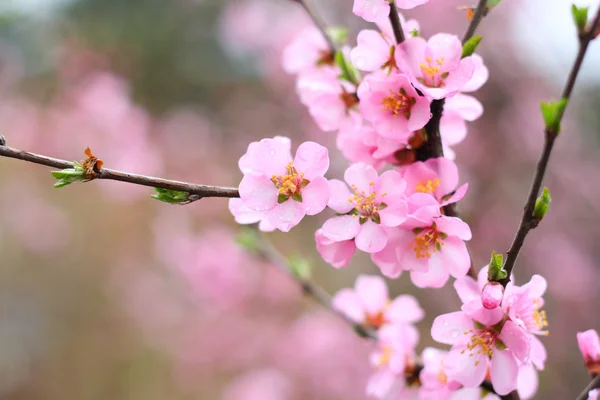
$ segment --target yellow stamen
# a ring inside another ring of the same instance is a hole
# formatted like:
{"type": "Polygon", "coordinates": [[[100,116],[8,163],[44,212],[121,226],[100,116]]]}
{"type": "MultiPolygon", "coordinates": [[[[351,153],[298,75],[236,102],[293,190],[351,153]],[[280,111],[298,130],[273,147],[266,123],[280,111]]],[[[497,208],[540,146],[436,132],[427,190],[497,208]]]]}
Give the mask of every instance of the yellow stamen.
{"type": "Polygon", "coordinates": [[[394,117],[396,117],[400,114],[404,114],[409,113],[412,106],[412,100],[406,94],[406,90],[402,89],[397,92],[390,90],[390,96],[386,97],[382,100],[382,104],[387,111],[391,111],[394,117]]]}
{"type": "Polygon", "coordinates": [[[439,187],[440,183],[440,178],[435,178],[437,179],[432,179],[424,181],[418,183],[415,190],[418,192],[431,194],[432,193],[439,187]]]}

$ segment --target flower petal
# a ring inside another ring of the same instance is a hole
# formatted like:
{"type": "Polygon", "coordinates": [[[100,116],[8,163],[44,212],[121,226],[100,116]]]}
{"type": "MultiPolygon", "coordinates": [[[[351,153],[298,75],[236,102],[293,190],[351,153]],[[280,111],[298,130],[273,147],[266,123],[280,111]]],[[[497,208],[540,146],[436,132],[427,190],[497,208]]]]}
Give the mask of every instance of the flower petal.
{"type": "Polygon", "coordinates": [[[351,192],[350,192],[346,183],[336,179],[333,179],[328,181],[330,192],[330,198],[328,203],[328,207],[329,207],[338,213],[344,214],[355,208],[354,204],[349,201],[352,196],[351,192]]]}
{"type": "Polygon", "coordinates": [[[355,238],[361,228],[358,217],[347,215],[345,216],[339,216],[328,219],[322,227],[322,234],[326,237],[334,241],[343,241],[355,238]]]}
{"type": "Polygon", "coordinates": [[[518,366],[517,361],[511,352],[507,350],[494,349],[493,356],[491,363],[491,373],[490,371],[492,385],[495,391],[498,395],[505,395],[516,389],[517,387],[518,366]]]}
{"type": "Polygon", "coordinates": [[[304,204],[305,210],[307,215],[315,215],[324,210],[327,205],[330,198],[330,190],[329,185],[326,179],[319,176],[320,177],[313,178],[309,184],[302,190],[302,203],[304,204]]]}
{"type": "Polygon", "coordinates": [[[424,316],[424,312],[415,298],[409,295],[402,295],[394,299],[385,312],[386,319],[392,322],[413,323],[420,321],[424,316]]]}
{"type": "Polygon", "coordinates": [[[470,353],[464,346],[460,345],[454,347],[448,354],[444,363],[444,367],[449,378],[457,381],[466,387],[472,388],[481,385],[486,375],[489,362],[488,356],[482,352],[478,352],[470,353]]]}
{"type": "Polygon", "coordinates": [[[328,149],[314,142],[307,141],[301,144],[298,148],[293,163],[299,174],[300,173],[304,173],[304,178],[311,181],[317,177],[322,177],[327,171],[329,167],[329,163],[328,149]]]}
{"type": "Polygon", "coordinates": [[[386,306],[389,299],[388,289],[384,279],[379,276],[373,275],[366,275],[359,275],[355,283],[355,290],[358,296],[364,305],[364,309],[371,314],[376,314],[383,311],[386,306]]]}
{"type": "Polygon", "coordinates": [[[305,214],[305,209],[302,203],[290,199],[282,204],[278,204],[275,208],[270,211],[267,217],[268,222],[283,232],[288,232],[301,221],[305,214]]]}
{"type": "Polygon", "coordinates": [[[375,182],[378,178],[377,172],[372,166],[362,163],[358,163],[351,166],[345,171],[344,178],[347,183],[352,187],[354,185],[358,190],[360,192],[364,191],[366,194],[370,194],[371,190],[370,182],[375,182]]]}
{"type": "Polygon", "coordinates": [[[338,291],[332,299],[332,307],[336,310],[342,313],[356,323],[361,324],[365,321],[366,311],[363,302],[358,294],[353,289],[345,289],[338,291]]]}
{"type": "Polygon", "coordinates": [[[278,203],[277,202],[278,193],[277,189],[271,180],[264,176],[245,175],[240,183],[239,188],[240,196],[245,206],[252,210],[259,211],[269,211],[276,207],[278,203]]]}
{"type": "Polygon", "coordinates": [[[432,324],[431,333],[432,338],[437,342],[452,345],[465,340],[465,332],[473,329],[473,321],[464,312],[460,311],[458,312],[448,313],[436,317],[432,324]]]}
{"type": "Polygon", "coordinates": [[[525,362],[529,359],[530,347],[531,349],[530,340],[530,334],[529,334],[515,323],[515,322],[508,320],[510,321],[506,321],[499,336],[498,337],[507,347],[520,361],[525,362]]]}
{"type": "Polygon", "coordinates": [[[388,236],[385,228],[379,225],[368,219],[364,224],[360,226],[360,230],[355,239],[356,247],[361,250],[370,253],[380,252],[386,245],[388,236]]]}

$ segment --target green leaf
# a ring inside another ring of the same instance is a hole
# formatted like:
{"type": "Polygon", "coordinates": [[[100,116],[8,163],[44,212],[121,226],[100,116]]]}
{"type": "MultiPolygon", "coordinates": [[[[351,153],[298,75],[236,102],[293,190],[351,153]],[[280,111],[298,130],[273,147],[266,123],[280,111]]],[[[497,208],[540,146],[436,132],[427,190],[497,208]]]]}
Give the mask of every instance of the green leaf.
{"type": "Polygon", "coordinates": [[[474,53],[482,39],[482,36],[473,36],[463,45],[462,54],[461,58],[469,57],[470,56],[474,53]]]}
{"type": "Polygon", "coordinates": [[[488,10],[489,10],[494,7],[495,7],[500,4],[502,0],[487,0],[486,6],[488,10]]]}
{"type": "Polygon", "coordinates": [[[54,179],[58,180],[54,185],[55,188],[61,188],[70,184],[86,180],[83,168],[79,163],[75,162],[73,163],[75,164],[74,168],[69,168],[58,171],[52,171],[51,173],[54,179]]]}
{"type": "Polygon", "coordinates": [[[557,134],[560,132],[560,122],[565,108],[567,104],[568,99],[564,98],[557,102],[553,101],[547,102],[542,102],[540,105],[546,128],[550,132],[557,134]]]}
{"type": "Polygon", "coordinates": [[[549,208],[551,202],[551,198],[548,187],[544,187],[542,194],[536,199],[533,215],[538,221],[541,221],[547,212],[549,208]]]}
{"type": "Polygon", "coordinates": [[[155,188],[155,194],[150,196],[153,198],[166,203],[171,204],[180,204],[189,201],[189,193],[180,191],[172,190],[161,188],[155,188]]]}
{"type": "Polygon", "coordinates": [[[341,70],[340,78],[356,85],[360,82],[361,79],[359,71],[354,67],[350,61],[346,59],[342,51],[337,51],[335,55],[335,61],[341,70]]]}
{"type": "Polygon", "coordinates": [[[496,253],[492,250],[492,254],[488,269],[488,281],[495,281],[506,278],[506,272],[503,268],[503,255],[496,253]]]}
{"type": "Polygon", "coordinates": [[[326,33],[331,39],[336,46],[340,46],[346,44],[348,36],[348,28],[341,26],[332,26],[326,29],[326,33]]]}
{"type": "Polygon", "coordinates": [[[245,249],[250,252],[255,253],[260,249],[260,240],[255,230],[250,228],[246,228],[241,230],[236,236],[235,239],[238,244],[245,249]]]}
{"type": "Polygon", "coordinates": [[[309,261],[303,257],[297,254],[293,254],[288,259],[288,265],[292,273],[302,281],[306,281],[310,279],[311,275],[311,265],[309,261]]]}
{"type": "Polygon", "coordinates": [[[278,204],[281,204],[289,200],[289,197],[287,195],[283,194],[279,194],[278,197],[278,204]]]}
{"type": "Polygon", "coordinates": [[[579,34],[585,32],[586,25],[588,20],[588,7],[583,7],[579,8],[574,3],[571,8],[572,15],[579,34]]]}

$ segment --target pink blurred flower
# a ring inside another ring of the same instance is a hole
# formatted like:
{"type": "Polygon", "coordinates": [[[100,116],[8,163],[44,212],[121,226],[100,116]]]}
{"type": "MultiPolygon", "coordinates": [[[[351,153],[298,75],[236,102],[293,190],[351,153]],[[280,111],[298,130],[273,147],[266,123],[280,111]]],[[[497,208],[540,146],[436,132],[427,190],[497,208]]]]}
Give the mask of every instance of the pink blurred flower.
{"type": "MultiPolygon", "coordinates": [[[[444,147],[444,154],[446,154],[449,147],[458,144],[464,140],[467,134],[467,128],[466,121],[473,121],[479,118],[483,112],[483,107],[478,100],[471,96],[459,93],[454,96],[446,99],[444,109],[440,123],[440,133],[444,147]]],[[[449,153],[453,155],[449,158],[454,158],[453,151],[449,153]]]]}
{"type": "Polygon", "coordinates": [[[233,198],[229,200],[229,210],[234,217],[236,223],[243,224],[250,224],[259,223],[259,230],[266,232],[271,232],[277,228],[271,224],[268,219],[269,211],[258,211],[248,208],[240,198],[233,198]]]}
{"type": "Polygon", "coordinates": [[[488,285],[487,274],[488,268],[484,267],[479,272],[477,281],[469,276],[464,276],[456,279],[454,283],[454,287],[464,305],[460,309],[468,315],[468,316],[481,323],[487,325],[493,325],[499,322],[505,314],[502,308],[487,309],[483,303],[483,289],[488,285]]]}
{"type": "Polygon", "coordinates": [[[370,166],[360,163],[349,166],[344,175],[345,181],[353,188],[353,195],[343,182],[335,179],[329,182],[332,195],[329,202],[328,206],[338,213],[349,215],[336,216],[326,221],[322,228],[322,235],[333,241],[342,241],[355,239],[356,247],[363,251],[371,253],[380,251],[386,246],[388,234],[385,228],[398,226],[404,222],[407,216],[407,205],[403,198],[405,185],[404,181],[399,173],[395,171],[386,171],[379,177],[376,170],[370,166]]]}
{"type": "Polygon", "coordinates": [[[431,195],[439,202],[441,206],[456,202],[462,199],[466,193],[468,186],[466,183],[456,190],[459,178],[458,168],[454,162],[446,158],[441,157],[429,159],[424,162],[419,161],[406,166],[403,170],[403,176],[407,184],[406,194],[410,196],[415,193],[425,193],[431,195]]]}
{"type": "Polygon", "coordinates": [[[262,369],[248,372],[232,381],[225,390],[223,397],[224,400],[278,400],[293,399],[292,385],[288,378],[280,371],[273,369],[262,369]]]}
{"type": "Polygon", "coordinates": [[[491,381],[496,393],[500,395],[504,395],[516,389],[519,363],[528,360],[530,349],[529,334],[513,321],[506,321],[501,327],[477,324],[462,311],[439,316],[434,320],[431,332],[433,339],[441,343],[453,345],[445,360],[444,365],[449,378],[457,381],[467,387],[477,387],[482,383],[490,368],[491,381]]]}
{"type": "Polygon", "coordinates": [[[299,32],[292,42],[283,50],[283,67],[286,72],[292,74],[297,74],[302,72],[306,72],[319,67],[329,65],[334,65],[334,60],[331,54],[331,50],[321,31],[315,25],[309,25],[299,32]]]}
{"type": "Polygon", "coordinates": [[[339,80],[337,71],[333,69],[323,70],[313,71],[301,74],[297,82],[297,91],[302,103],[308,107],[309,112],[319,127],[324,131],[334,131],[348,124],[355,124],[359,123],[361,119],[357,109],[358,99],[355,93],[355,88],[348,82],[339,80]]]}
{"type": "Polygon", "coordinates": [[[404,385],[404,373],[406,368],[411,366],[414,356],[415,348],[419,339],[418,331],[412,325],[402,324],[387,325],[380,329],[378,333],[378,348],[370,355],[370,362],[375,371],[369,380],[367,387],[367,395],[373,396],[380,399],[385,398],[392,389],[396,390],[401,389],[404,385]]]}
{"type": "Polygon", "coordinates": [[[268,212],[267,219],[269,224],[285,232],[289,231],[293,226],[297,225],[306,214],[315,215],[324,209],[329,199],[329,187],[326,180],[323,176],[329,166],[328,149],[313,142],[306,142],[300,145],[293,162],[290,151],[291,143],[288,138],[276,137],[272,139],[264,139],[259,142],[254,142],[249,145],[247,153],[240,158],[239,165],[244,175],[239,187],[240,197],[246,207],[252,210],[262,212],[268,212]]]}
{"type": "Polygon", "coordinates": [[[414,296],[406,295],[397,296],[392,302],[389,298],[388,290],[384,280],[380,276],[370,275],[359,275],[355,283],[354,289],[343,289],[337,292],[332,301],[333,307],[355,322],[369,328],[378,329],[387,324],[412,324],[422,320],[424,313],[414,296]]]}
{"type": "Polygon", "coordinates": [[[356,246],[353,240],[335,241],[323,236],[321,228],[315,232],[316,248],[323,259],[335,268],[342,268],[348,265],[356,250],[356,246]]]}
{"type": "Polygon", "coordinates": [[[484,308],[491,310],[498,308],[503,298],[504,292],[504,288],[501,283],[495,282],[488,282],[483,288],[481,295],[481,300],[484,308]]]}
{"type": "Polygon", "coordinates": [[[593,389],[588,392],[588,400],[598,400],[598,399],[600,396],[600,389],[593,389]]]}
{"type": "Polygon", "coordinates": [[[460,40],[454,35],[440,33],[433,36],[427,41],[420,37],[410,37],[397,47],[396,58],[398,67],[410,76],[412,84],[428,96],[434,99],[439,99],[453,95],[465,85],[473,76],[475,66],[470,56],[462,59],[462,46],[460,40]]]}
{"type": "Polygon", "coordinates": [[[395,3],[398,8],[403,9],[411,9],[416,7],[420,5],[426,4],[429,0],[395,0],[395,3]]]}
{"type": "Polygon", "coordinates": [[[353,13],[369,22],[374,22],[380,19],[388,16],[390,11],[390,3],[386,0],[354,0],[353,9],[353,13]]]}
{"type": "Polygon", "coordinates": [[[423,350],[421,357],[423,368],[420,373],[419,378],[421,382],[421,387],[419,390],[419,400],[442,400],[449,399],[452,394],[463,385],[455,381],[449,380],[444,369],[444,362],[447,352],[428,347],[423,350]]]}
{"type": "Polygon", "coordinates": [[[489,71],[485,65],[482,57],[476,53],[471,56],[474,66],[474,70],[473,75],[467,83],[461,87],[461,92],[472,92],[477,90],[481,88],[487,81],[489,77],[489,71]]]}
{"type": "Polygon", "coordinates": [[[356,163],[361,162],[372,166],[376,169],[381,168],[386,162],[382,159],[376,159],[373,155],[377,152],[378,146],[378,141],[380,137],[370,125],[354,124],[347,124],[339,130],[336,139],[336,143],[338,148],[346,159],[352,163],[356,163]]]}
{"type": "Polygon", "coordinates": [[[577,333],[577,339],[579,348],[584,359],[585,364],[589,371],[596,374],[600,373],[600,339],[596,330],[591,329],[586,331],[577,333]]]}
{"type": "Polygon", "coordinates": [[[430,118],[430,101],[424,97],[418,95],[407,76],[402,74],[395,74],[387,75],[378,73],[371,75],[362,82],[358,91],[360,102],[360,110],[362,117],[371,122],[378,133],[385,137],[403,140],[408,140],[412,133],[424,127],[430,118]]]}

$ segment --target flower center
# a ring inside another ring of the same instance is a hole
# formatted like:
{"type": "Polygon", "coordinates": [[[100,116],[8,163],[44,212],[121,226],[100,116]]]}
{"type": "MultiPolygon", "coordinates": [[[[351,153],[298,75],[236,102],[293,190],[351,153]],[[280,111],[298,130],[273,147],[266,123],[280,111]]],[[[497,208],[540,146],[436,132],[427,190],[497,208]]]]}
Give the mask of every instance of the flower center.
{"type": "Polygon", "coordinates": [[[440,383],[445,384],[447,383],[448,379],[448,378],[443,369],[441,368],[440,367],[437,378],[440,383]]]}
{"type": "Polygon", "coordinates": [[[303,178],[305,173],[298,173],[292,162],[290,162],[286,167],[286,174],[278,176],[273,175],[271,179],[278,190],[279,200],[279,204],[291,198],[297,201],[302,201],[301,193],[301,189],[307,186],[311,182],[308,180],[303,178]]]}
{"type": "Polygon", "coordinates": [[[429,56],[427,56],[425,62],[420,64],[420,66],[423,77],[418,79],[420,82],[429,87],[444,87],[444,80],[447,76],[447,73],[440,74],[442,65],[444,64],[444,57],[439,58],[434,60],[429,56]]]}
{"type": "Polygon", "coordinates": [[[365,324],[369,327],[371,327],[377,329],[381,327],[386,321],[385,316],[384,318],[384,313],[383,311],[375,314],[367,314],[366,317],[365,324]]]}
{"type": "Polygon", "coordinates": [[[327,50],[320,50],[319,53],[319,57],[317,60],[317,66],[330,65],[334,65],[335,61],[334,59],[334,55],[331,51],[327,50]]]}
{"type": "Polygon", "coordinates": [[[398,92],[394,92],[394,91],[390,89],[390,96],[386,97],[382,99],[382,103],[384,110],[389,111],[396,117],[401,114],[405,116],[407,119],[410,118],[410,114],[412,106],[416,101],[416,99],[408,97],[405,88],[400,88],[398,92]]]}
{"type": "MultiPolygon", "coordinates": [[[[364,223],[370,217],[374,222],[379,223],[380,219],[378,212],[388,206],[384,203],[377,202],[377,194],[374,192],[370,192],[370,194],[366,194],[365,191],[359,191],[356,185],[351,185],[354,190],[354,195],[347,200],[351,203],[355,204],[355,208],[350,214],[357,215],[361,218],[361,223],[364,223]]],[[[370,181],[369,185],[372,187],[375,183],[370,181]]],[[[386,197],[386,192],[381,195],[386,197]]]]}
{"type": "Polygon", "coordinates": [[[430,194],[432,193],[439,187],[440,183],[440,178],[435,178],[437,179],[431,179],[420,182],[416,185],[416,189],[414,189],[418,192],[430,194]]]}
{"type": "Polygon", "coordinates": [[[414,250],[417,259],[430,258],[432,254],[437,251],[441,251],[442,247],[444,244],[443,240],[448,236],[444,233],[440,232],[436,229],[435,222],[431,227],[423,228],[418,228],[412,229],[416,236],[410,245],[410,248],[414,250]]]}
{"type": "Polygon", "coordinates": [[[388,70],[388,74],[397,69],[397,66],[395,58],[395,46],[391,46],[389,52],[389,57],[387,61],[382,65],[381,69],[386,69],[388,70]]]}
{"type": "Polygon", "coordinates": [[[393,350],[391,346],[385,344],[381,346],[381,351],[377,360],[377,365],[376,363],[377,368],[380,368],[388,364],[390,361],[393,350]]]}
{"type": "Polygon", "coordinates": [[[342,87],[342,92],[339,96],[345,106],[347,114],[349,112],[348,111],[359,103],[359,99],[356,93],[352,93],[347,91],[343,88],[342,87]]]}
{"type": "MultiPolygon", "coordinates": [[[[489,329],[476,331],[470,330],[464,332],[465,335],[471,335],[470,339],[465,348],[461,352],[463,355],[468,349],[469,353],[469,357],[485,355],[492,359],[494,346],[496,341],[497,333],[489,329]]],[[[475,361],[475,365],[479,365],[479,360],[475,361]]]]}
{"type": "Polygon", "coordinates": [[[548,327],[548,324],[545,311],[540,309],[542,305],[539,298],[534,300],[534,310],[532,316],[535,325],[544,335],[548,335],[549,331],[543,329],[548,327]]]}

